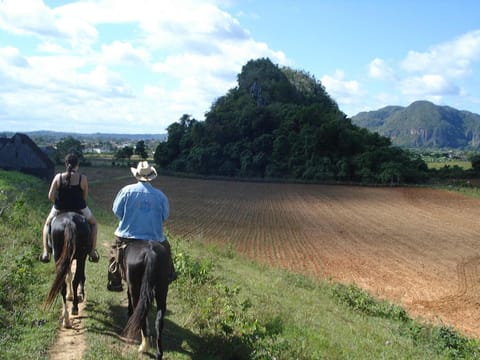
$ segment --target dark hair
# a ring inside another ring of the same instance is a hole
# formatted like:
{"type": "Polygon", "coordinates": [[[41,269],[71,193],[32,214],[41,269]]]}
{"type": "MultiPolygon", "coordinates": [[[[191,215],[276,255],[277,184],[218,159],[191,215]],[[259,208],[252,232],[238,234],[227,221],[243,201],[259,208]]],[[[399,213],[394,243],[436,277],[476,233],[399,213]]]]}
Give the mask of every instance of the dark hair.
{"type": "Polygon", "coordinates": [[[78,165],[78,159],[77,155],[73,153],[70,153],[66,155],[65,160],[65,165],[67,169],[67,185],[70,185],[71,173],[72,173],[74,168],[78,165]]]}

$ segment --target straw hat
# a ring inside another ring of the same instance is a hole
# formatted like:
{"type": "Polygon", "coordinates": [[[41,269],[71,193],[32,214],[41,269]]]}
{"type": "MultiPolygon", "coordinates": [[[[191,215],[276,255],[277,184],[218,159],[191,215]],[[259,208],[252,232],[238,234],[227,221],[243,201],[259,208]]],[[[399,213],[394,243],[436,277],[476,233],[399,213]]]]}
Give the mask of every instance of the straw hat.
{"type": "Polygon", "coordinates": [[[149,165],[147,161],[140,161],[137,166],[137,168],[133,168],[133,167],[130,168],[132,173],[136,178],[137,180],[142,181],[150,181],[156,178],[157,177],[157,173],[156,169],[152,166],[149,165]]]}

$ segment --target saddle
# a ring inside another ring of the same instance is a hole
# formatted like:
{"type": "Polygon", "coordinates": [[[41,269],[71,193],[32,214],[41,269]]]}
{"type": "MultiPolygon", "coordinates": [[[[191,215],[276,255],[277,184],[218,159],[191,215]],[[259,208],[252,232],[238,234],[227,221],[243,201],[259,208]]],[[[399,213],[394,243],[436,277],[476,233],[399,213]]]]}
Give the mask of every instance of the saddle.
{"type": "MultiPolygon", "coordinates": [[[[77,213],[83,217],[87,223],[91,231],[91,224],[90,224],[82,213],[81,210],[76,209],[74,210],[58,210],[58,212],[56,216],[54,216],[48,225],[47,245],[48,249],[51,254],[52,250],[51,235],[51,230],[52,224],[59,215],[64,213],[71,212],[77,213]]],[[[90,246],[91,248],[91,243],[90,246]]]]}

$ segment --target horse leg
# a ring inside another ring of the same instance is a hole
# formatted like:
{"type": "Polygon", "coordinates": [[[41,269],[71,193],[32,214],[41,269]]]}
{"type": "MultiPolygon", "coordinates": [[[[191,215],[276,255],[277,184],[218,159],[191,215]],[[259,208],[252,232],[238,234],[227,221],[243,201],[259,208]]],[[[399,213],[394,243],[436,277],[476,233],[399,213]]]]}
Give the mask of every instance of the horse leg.
{"type": "Polygon", "coordinates": [[[72,281],[73,275],[71,270],[70,268],[67,274],[65,282],[66,282],[66,298],[68,301],[72,301],[73,299],[72,281]]]}
{"type": "Polygon", "coordinates": [[[67,304],[66,294],[67,288],[66,284],[63,284],[62,287],[61,292],[63,303],[62,325],[65,328],[71,328],[72,326],[69,315],[67,304]]]}
{"type": "Polygon", "coordinates": [[[133,313],[133,300],[130,291],[130,289],[127,290],[128,300],[128,317],[130,317],[133,313]]]}
{"type": "Polygon", "coordinates": [[[156,335],[156,359],[161,360],[163,356],[162,340],[161,338],[163,330],[164,324],[164,316],[166,312],[166,301],[168,289],[168,284],[167,287],[157,288],[155,294],[156,292],[156,297],[157,311],[155,323],[156,335]]]}
{"type": "Polygon", "coordinates": [[[81,303],[85,300],[85,283],[86,279],[85,272],[85,263],[86,259],[83,261],[81,261],[83,264],[80,269],[80,271],[77,267],[77,272],[79,273],[78,286],[77,295],[78,293],[78,302],[81,303]]]}
{"type": "Polygon", "coordinates": [[[142,329],[141,332],[141,344],[139,347],[138,352],[140,353],[144,353],[148,352],[149,347],[148,338],[147,334],[146,334],[144,329],[142,329]]]}
{"type": "Polygon", "coordinates": [[[84,287],[85,281],[81,281],[79,285],[78,295],[79,297],[79,303],[82,303],[85,299],[85,292],[84,287]]]}
{"type": "Polygon", "coordinates": [[[85,281],[85,260],[83,261],[78,261],[77,259],[75,275],[73,281],[73,298],[72,315],[78,315],[78,307],[79,301],[78,290],[79,284],[83,284],[85,281]]]}
{"type": "MultiPolygon", "coordinates": [[[[128,295],[128,316],[130,317],[133,313],[139,301],[140,297],[141,285],[141,281],[138,281],[137,278],[141,279],[141,275],[130,272],[128,272],[127,275],[128,282],[127,280],[128,287],[127,291],[128,295]]],[[[141,337],[141,344],[139,348],[138,347],[138,352],[146,352],[148,348],[148,340],[147,338],[144,324],[142,324],[141,337]]]]}
{"type": "Polygon", "coordinates": [[[163,311],[159,309],[157,311],[155,329],[156,327],[156,358],[157,360],[161,360],[163,356],[163,352],[162,345],[161,337],[163,329],[164,321],[164,311],[163,311]]]}
{"type": "Polygon", "coordinates": [[[148,319],[148,315],[143,322],[142,324],[141,335],[141,344],[138,350],[138,352],[144,352],[144,353],[148,352],[149,346],[149,338],[148,319]]]}

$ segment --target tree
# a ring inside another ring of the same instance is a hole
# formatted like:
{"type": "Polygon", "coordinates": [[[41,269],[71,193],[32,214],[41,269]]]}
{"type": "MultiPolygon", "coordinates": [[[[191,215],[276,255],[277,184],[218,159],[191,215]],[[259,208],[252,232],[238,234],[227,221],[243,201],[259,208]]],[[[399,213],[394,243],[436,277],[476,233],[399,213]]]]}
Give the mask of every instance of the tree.
{"type": "Polygon", "coordinates": [[[388,161],[390,162],[383,163],[381,167],[381,171],[378,176],[379,181],[383,184],[387,184],[390,183],[390,185],[399,184],[400,182],[401,177],[401,173],[402,173],[400,165],[396,162],[392,161],[388,161]]]}
{"type": "Polygon", "coordinates": [[[480,173],[480,156],[479,154],[475,154],[470,157],[470,161],[471,161],[472,168],[477,174],[480,173]]]}
{"type": "Polygon", "coordinates": [[[143,140],[139,140],[141,141],[138,141],[135,147],[134,153],[139,156],[144,160],[148,158],[147,148],[144,141],[143,140]]]}
{"type": "Polygon", "coordinates": [[[168,157],[168,151],[167,142],[165,141],[166,142],[161,142],[157,147],[154,153],[154,161],[158,166],[162,167],[166,167],[170,163],[170,159],[168,157]]]}
{"type": "Polygon", "coordinates": [[[133,147],[129,146],[124,146],[124,147],[117,150],[114,156],[115,156],[115,159],[123,161],[122,160],[128,159],[128,163],[130,163],[131,156],[133,155],[134,151],[133,147]]]}
{"type": "Polygon", "coordinates": [[[56,147],[56,151],[54,156],[55,160],[58,164],[63,164],[64,161],[67,154],[74,153],[78,158],[80,163],[84,162],[83,150],[83,146],[79,140],[75,139],[70,135],[63,140],[57,143],[56,147]]]}

